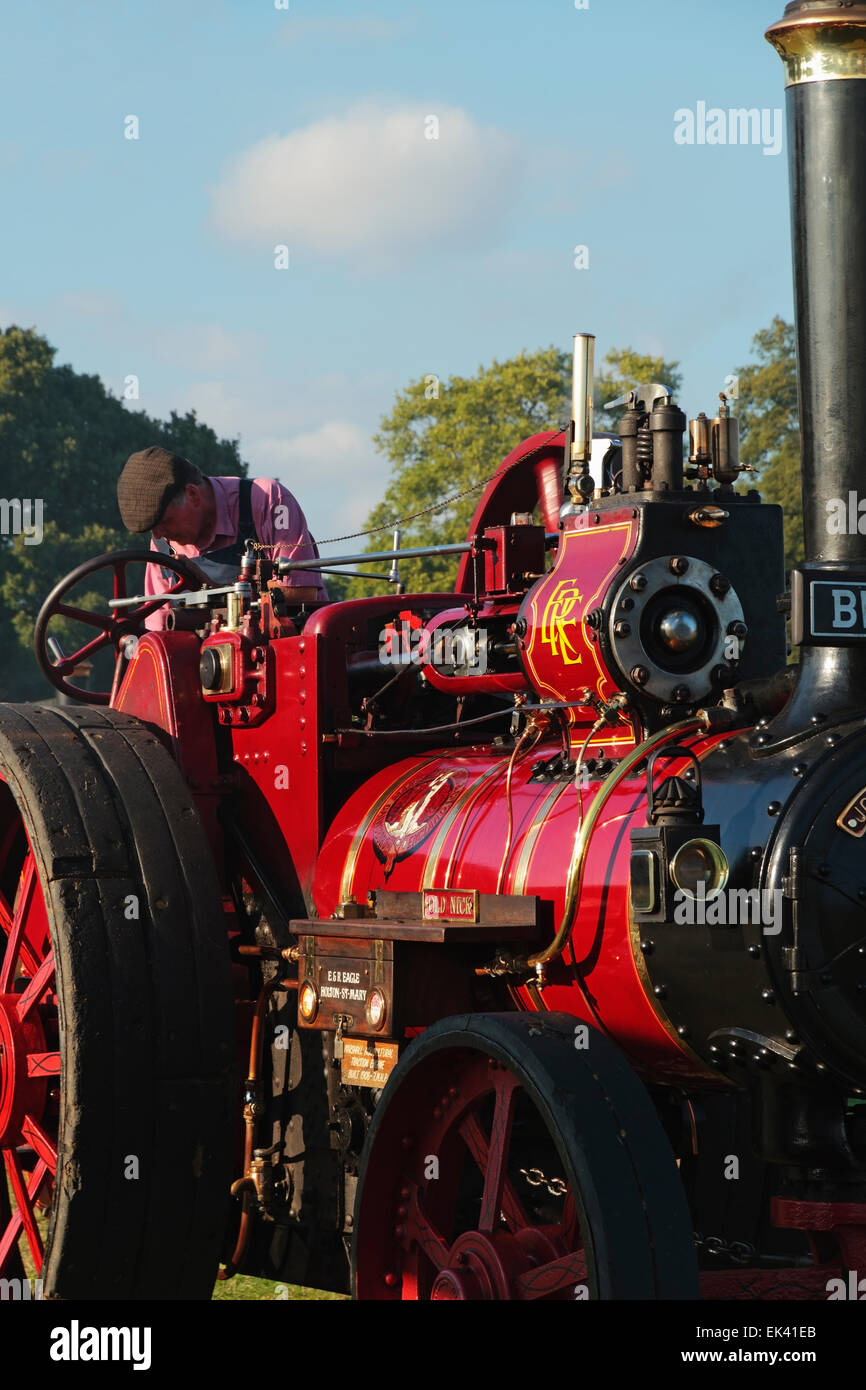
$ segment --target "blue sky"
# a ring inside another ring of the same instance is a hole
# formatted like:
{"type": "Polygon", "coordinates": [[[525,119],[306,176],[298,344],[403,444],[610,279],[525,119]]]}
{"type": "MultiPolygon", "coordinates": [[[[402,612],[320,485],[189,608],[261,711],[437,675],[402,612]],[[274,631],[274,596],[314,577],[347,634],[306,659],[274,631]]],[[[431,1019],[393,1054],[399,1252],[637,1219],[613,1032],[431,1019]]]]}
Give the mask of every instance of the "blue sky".
{"type": "Polygon", "coordinates": [[[783,11],[783,0],[594,0],[578,11],[573,0],[370,0],[369,4],[268,0],[82,0],[24,5],[2,0],[0,178],[5,195],[0,240],[0,324],[33,324],[77,371],[97,373],[118,396],[129,374],[140,378],[138,407],[160,416],[193,408],[222,435],[238,436],[253,473],[277,476],[297,494],[318,537],[356,528],[383,490],[389,469],[369,440],[397,391],[418,375],[472,374],[482,364],[553,343],[568,346],[575,330],[595,332],[598,353],[624,345],[681,360],[686,378],[680,404],[690,414],[711,409],[728,373],[749,358],[752,336],[776,314],[792,315],[786,152],[767,156],[760,145],[677,144],[674,112],[697,107],[783,109],[783,68],[762,33],[783,11]],[[574,269],[576,245],[589,247],[589,269],[574,269]],[[289,268],[275,269],[276,245],[289,247],[289,268]],[[128,116],[138,118],[138,140],[124,138],[128,116]],[[425,119],[439,121],[438,140],[425,139],[425,119]]]}

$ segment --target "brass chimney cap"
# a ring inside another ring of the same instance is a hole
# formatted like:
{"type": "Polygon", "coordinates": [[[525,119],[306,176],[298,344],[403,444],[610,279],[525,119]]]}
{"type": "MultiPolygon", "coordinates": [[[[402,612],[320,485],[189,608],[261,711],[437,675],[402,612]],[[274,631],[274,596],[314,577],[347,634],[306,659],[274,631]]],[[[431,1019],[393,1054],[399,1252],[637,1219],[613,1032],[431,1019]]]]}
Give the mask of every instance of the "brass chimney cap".
{"type": "Polygon", "coordinates": [[[848,0],[795,0],[787,5],[782,19],[767,29],[765,37],[777,49],[785,65],[787,85],[834,80],[866,79],[866,4],[848,0]]]}

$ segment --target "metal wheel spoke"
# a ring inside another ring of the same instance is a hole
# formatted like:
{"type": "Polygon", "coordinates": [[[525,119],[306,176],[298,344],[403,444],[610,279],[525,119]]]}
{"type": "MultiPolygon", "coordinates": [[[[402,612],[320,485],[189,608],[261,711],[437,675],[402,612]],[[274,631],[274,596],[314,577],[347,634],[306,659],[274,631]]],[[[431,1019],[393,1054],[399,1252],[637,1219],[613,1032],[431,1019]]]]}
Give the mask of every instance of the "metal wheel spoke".
{"type": "Polygon", "coordinates": [[[29,852],[25,861],[11,921],[0,976],[0,994],[9,993],[15,963],[18,958],[28,916],[28,910],[32,901],[34,888],[38,883],[33,853],[29,852]]]}
{"type": "Polygon", "coordinates": [[[448,1264],[449,1248],[447,1242],[424,1214],[419,1204],[417,1188],[413,1188],[406,1220],[407,1244],[412,1245],[430,1261],[438,1272],[448,1264]]]}
{"type": "Polygon", "coordinates": [[[113,595],[114,599],[127,597],[126,570],[126,566],[124,562],[115,562],[113,569],[113,586],[114,590],[113,595]]]}
{"type": "MultiPolygon", "coordinates": [[[[489,1147],[488,1140],[475,1114],[470,1114],[460,1124],[459,1131],[482,1175],[487,1173],[489,1147]]],[[[505,1218],[508,1229],[513,1232],[523,1229],[532,1224],[529,1219],[510,1179],[506,1177],[503,1182],[501,1192],[500,1211],[505,1218]]]]}
{"type": "Polygon", "coordinates": [[[58,663],[55,669],[62,673],[71,670],[80,663],[112,643],[114,639],[109,631],[105,630],[97,637],[93,639],[71,656],[58,663]]]}
{"type": "Polygon", "coordinates": [[[66,604],[57,604],[56,613],[71,620],[103,629],[110,623],[111,618],[96,613],[66,604]]]}
{"type": "Polygon", "coordinates": [[[56,1172],[57,1162],[57,1151],[54,1145],[39,1123],[32,1115],[27,1114],[21,1128],[22,1137],[32,1146],[42,1162],[52,1175],[56,1172]]]}
{"type": "Polygon", "coordinates": [[[479,1223],[479,1230],[491,1234],[499,1224],[516,1097],[520,1084],[516,1077],[500,1068],[495,1074],[495,1103],[487,1159],[479,1223]]]}
{"type": "Polygon", "coordinates": [[[580,1234],[580,1222],[576,1205],[572,1191],[570,1189],[565,1198],[560,1226],[560,1238],[567,1247],[571,1247],[582,1241],[580,1234]]]}
{"type": "Polygon", "coordinates": [[[16,1153],[11,1150],[4,1150],[4,1158],[14,1194],[19,1218],[23,1225],[29,1248],[37,1269],[41,1266],[44,1251],[41,1238],[35,1218],[33,1203],[45,1176],[45,1163],[38,1165],[33,1174],[29,1185],[25,1185],[22,1171],[16,1153]],[[38,1183],[34,1182],[38,1175],[38,1183]]]}
{"type": "Polygon", "coordinates": [[[51,949],[20,997],[17,1006],[18,1019],[23,1022],[31,1010],[44,994],[54,976],[55,968],[54,953],[51,949]]]}
{"type": "Polygon", "coordinates": [[[587,1277],[587,1262],[583,1251],[575,1251],[543,1265],[538,1266],[517,1277],[516,1282],[517,1297],[522,1300],[534,1300],[546,1298],[567,1287],[584,1282],[587,1277]]]}

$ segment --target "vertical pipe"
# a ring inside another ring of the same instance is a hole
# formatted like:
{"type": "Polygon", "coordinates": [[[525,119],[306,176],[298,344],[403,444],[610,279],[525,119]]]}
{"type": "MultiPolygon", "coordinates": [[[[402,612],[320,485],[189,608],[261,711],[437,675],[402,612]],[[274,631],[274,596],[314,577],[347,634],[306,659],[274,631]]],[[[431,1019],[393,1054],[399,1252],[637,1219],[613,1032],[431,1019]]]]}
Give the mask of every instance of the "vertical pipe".
{"type": "Polygon", "coordinates": [[[572,447],[572,465],[588,463],[591,457],[593,426],[593,387],[595,335],[581,333],[574,336],[573,376],[572,385],[572,416],[574,423],[574,437],[572,447]]]}
{"type": "Polygon", "coordinates": [[[805,556],[807,562],[865,563],[866,539],[858,534],[832,534],[827,525],[827,503],[866,483],[866,434],[862,425],[866,390],[866,276],[863,272],[866,220],[866,5],[839,6],[826,0],[797,0],[786,7],[784,19],[766,32],[785,62],[796,323],[797,328],[805,556]]]}
{"type": "MultiPolygon", "coordinates": [[[[779,53],[785,66],[798,369],[805,556],[807,570],[860,569],[866,580],[866,538],[854,527],[834,529],[829,524],[831,504],[855,494],[866,495],[866,436],[862,422],[866,397],[866,275],[862,272],[866,237],[866,4],[816,0],[794,0],[766,36],[779,53]]],[[[860,647],[803,643],[798,683],[794,695],[772,727],[780,736],[806,726],[813,714],[836,715],[862,704],[866,678],[866,653],[860,647]]]]}

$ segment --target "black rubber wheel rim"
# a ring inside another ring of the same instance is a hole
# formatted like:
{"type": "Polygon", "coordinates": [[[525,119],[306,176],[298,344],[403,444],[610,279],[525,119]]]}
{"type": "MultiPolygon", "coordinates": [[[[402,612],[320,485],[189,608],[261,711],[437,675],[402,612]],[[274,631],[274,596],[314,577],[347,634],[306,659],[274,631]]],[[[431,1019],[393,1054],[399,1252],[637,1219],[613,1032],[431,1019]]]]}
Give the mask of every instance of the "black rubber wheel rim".
{"type": "Polygon", "coordinates": [[[209,847],[188,787],[166,749],[146,725],[116,711],[64,709],[0,705],[0,954],[7,977],[7,992],[0,991],[0,1020],[16,1040],[17,1054],[0,1056],[0,1141],[8,1184],[0,1184],[0,1277],[19,1276],[22,1252],[43,1282],[43,1297],[98,1299],[205,1299],[211,1296],[228,1214],[232,1161],[234,1058],[232,994],[221,897],[209,847]],[[47,1222],[33,1211],[36,1184],[51,1204],[47,1222]],[[9,1202],[22,1183],[35,1191],[22,1204],[9,1202]],[[25,1038],[20,1017],[25,999],[32,1028],[25,1038]],[[23,890],[32,905],[25,915],[23,890]]]}

